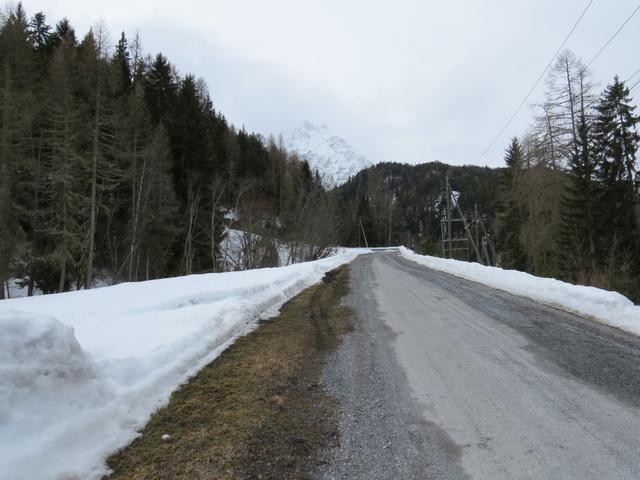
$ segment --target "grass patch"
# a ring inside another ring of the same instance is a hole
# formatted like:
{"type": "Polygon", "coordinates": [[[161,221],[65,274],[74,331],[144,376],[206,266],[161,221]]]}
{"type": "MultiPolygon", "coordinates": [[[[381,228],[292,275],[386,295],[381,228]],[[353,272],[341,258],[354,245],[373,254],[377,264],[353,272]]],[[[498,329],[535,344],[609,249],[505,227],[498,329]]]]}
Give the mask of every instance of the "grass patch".
{"type": "Polygon", "coordinates": [[[114,472],[108,480],[255,479],[307,479],[316,465],[318,450],[335,445],[337,441],[337,403],[319,383],[326,355],[338,345],[340,335],[351,329],[349,309],[340,305],[340,300],[348,292],[349,267],[342,267],[327,274],[322,283],[309,288],[283,306],[277,319],[262,322],[255,331],[241,338],[172,395],[168,405],[154,414],[140,436],[130,445],[108,459],[108,465],[114,472]],[[162,441],[163,434],[171,435],[171,441],[162,441]]]}

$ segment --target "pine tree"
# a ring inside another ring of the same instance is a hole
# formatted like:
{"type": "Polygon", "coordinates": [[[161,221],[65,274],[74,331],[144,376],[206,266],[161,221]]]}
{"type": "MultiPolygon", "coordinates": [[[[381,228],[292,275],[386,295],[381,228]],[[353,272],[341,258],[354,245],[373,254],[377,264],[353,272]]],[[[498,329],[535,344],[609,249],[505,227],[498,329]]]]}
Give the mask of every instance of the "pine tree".
{"type": "Polygon", "coordinates": [[[595,216],[600,190],[594,179],[595,167],[592,149],[591,127],[583,111],[578,121],[576,150],[571,158],[568,171],[569,181],[561,200],[561,229],[560,236],[561,256],[560,260],[567,275],[574,281],[589,283],[592,273],[596,270],[598,258],[597,245],[596,239],[598,234],[595,216]]]}
{"type": "Polygon", "coordinates": [[[506,167],[503,172],[500,217],[501,221],[500,232],[500,238],[506,257],[504,261],[505,266],[521,270],[526,270],[526,257],[520,237],[524,220],[524,214],[520,197],[520,183],[522,178],[524,165],[524,156],[518,139],[514,136],[506,152],[505,160],[506,167]]]}
{"type": "Polygon", "coordinates": [[[178,92],[179,86],[174,74],[173,68],[165,56],[158,54],[150,66],[145,78],[145,94],[150,115],[154,126],[161,122],[165,123],[165,127],[169,128],[172,114],[178,92]]]}
{"type": "Polygon", "coordinates": [[[640,139],[637,128],[640,119],[634,112],[636,108],[632,104],[628,88],[615,76],[613,84],[607,86],[596,107],[596,118],[594,124],[594,141],[596,160],[596,175],[602,186],[602,195],[600,200],[599,219],[602,229],[600,236],[602,251],[607,252],[609,264],[623,265],[627,262],[631,263],[636,274],[640,273],[639,246],[640,230],[634,209],[638,194],[635,190],[636,171],[636,156],[640,139]]]}
{"type": "Polygon", "coordinates": [[[10,262],[24,233],[20,223],[21,217],[24,212],[21,201],[25,196],[19,189],[25,174],[29,169],[29,147],[27,139],[32,112],[30,89],[34,72],[33,54],[30,46],[28,24],[25,12],[20,2],[15,8],[11,10],[0,28],[0,298],[4,297],[6,281],[9,275],[10,262]]]}
{"type": "Polygon", "coordinates": [[[116,80],[115,81],[116,95],[120,96],[129,93],[132,87],[132,81],[133,77],[132,72],[132,66],[130,54],[128,46],[128,42],[124,32],[122,32],[119,40],[116,46],[115,53],[112,61],[114,66],[116,80]]]}
{"type": "Polygon", "coordinates": [[[71,46],[77,46],[77,40],[75,30],[71,25],[67,18],[63,18],[62,20],[57,23],[54,33],[49,37],[49,45],[52,49],[58,46],[64,41],[71,46]]]}
{"type": "Polygon", "coordinates": [[[51,38],[51,26],[46,23],[46,15],[42,12],[37,12],[30,22],[29,27],[30,39],[36,50],[43,50],[48,46],[51,38]]]}

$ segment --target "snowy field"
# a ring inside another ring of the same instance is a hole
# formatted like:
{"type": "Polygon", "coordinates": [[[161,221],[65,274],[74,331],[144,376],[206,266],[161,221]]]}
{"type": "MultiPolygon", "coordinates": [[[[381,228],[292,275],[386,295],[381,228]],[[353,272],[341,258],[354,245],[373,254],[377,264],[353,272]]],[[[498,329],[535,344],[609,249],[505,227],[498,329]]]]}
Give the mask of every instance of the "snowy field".
{"type": "Polygon", "coordinates": [[[574,285],[554,279],[538,277],[520,271],[484,266],[480,264],[420,255],[404,247],[400,247],[400,254],[405,258],[422,265],[501,290],[590,318],[594,320],[620,329],[636,335],[640,335],[640,307],[619,293],[586,286],[574,285]]]}
{"type": "Polygon", "coordinates": [[[340,254],[322,260],[279,268],[227,273],[207,274],[126,284],[61,294],[0,301],[0,476],[1,480],[98,479],[108,472],[104,462],[107,456],[134,439],[154,411],[167,402],[172,391],[217,356],[240,335],[247,333],[256,323],[257,318],[275,314],[283,303],[320,279],[328,271],[351,261],[366,250],[343,250],[340,254]]]}

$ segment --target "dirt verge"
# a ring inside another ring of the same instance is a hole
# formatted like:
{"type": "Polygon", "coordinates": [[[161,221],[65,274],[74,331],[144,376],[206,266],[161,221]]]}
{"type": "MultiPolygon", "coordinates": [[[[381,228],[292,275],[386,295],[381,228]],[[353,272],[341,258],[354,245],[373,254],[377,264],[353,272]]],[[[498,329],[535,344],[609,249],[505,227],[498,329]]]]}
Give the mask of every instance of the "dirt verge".
{"type": "Polygon", "coordinates": [[[265,321],[253,332],[240,339],[213,362],[173,394],[167,407],[154,414],[140,436],[132,444],[107,460],[113,473],[108,480],[257,479],[307,479],[318,462],[317,454],[321,449],[331,447],[338,441],[336,401],[326,393],[320,382],[325,356],[337,347],[340,336],[351,328],[349,309],[340,305],[342,297],[348,292],[349,278],[348,266],[327,273],[321,284],[310,287],[285,305],[276,319],[265,321]],[[171,435],[169,440],[162,440],[165,434],[171,435]]]}

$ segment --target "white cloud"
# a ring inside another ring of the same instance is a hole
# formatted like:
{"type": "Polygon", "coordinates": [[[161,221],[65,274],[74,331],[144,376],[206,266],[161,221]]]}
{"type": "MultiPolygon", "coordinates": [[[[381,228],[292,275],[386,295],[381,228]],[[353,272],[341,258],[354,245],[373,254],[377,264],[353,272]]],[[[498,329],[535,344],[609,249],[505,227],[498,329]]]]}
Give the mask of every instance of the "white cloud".
{"type": "MultiPolygon", "coordinates": [[[[247,1],[99,1],[33,0],[24,3],[29,11],[44,10],[52,22],[66,15],[81,33],[102,16],[114,37],[122,28],[131,36],[139,29],[146,52],[164,51],[183,73],[189,72],[207,79],[218,108],[234,123],[265,134],[288,131],[306,119],[328,125],[371,159],[416,162],[437,159],[452,163],[474,163],[512,113],[584,7],[585,1],[513,0],[445,2],[409,0],[385,1],[337,1],[310,2],[297,0],[247,1]]],[[[635,8],[633,0],[595,3],[568,46],[587,61],[635,8]]],[[[617,72],[624,78],[640,67],[635,50],[640,23],[639,14],[593,66],[595,79],[607,83],[617,72]]],[[[497,165],[510,135],[523,133],[532,115],[525,108],[483,162],[497,165]]],[[[541,99],[540,87],[531,100],[541,99]]]]}

